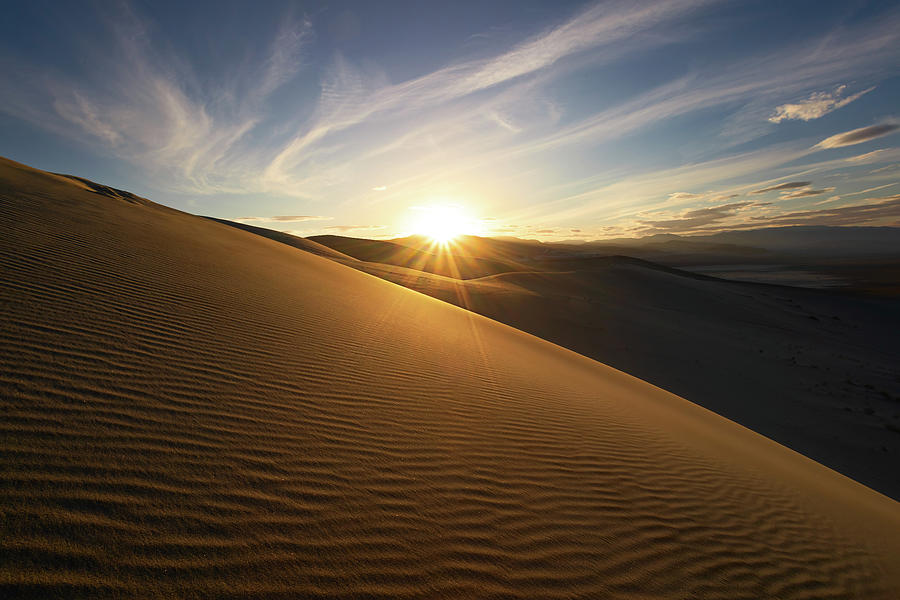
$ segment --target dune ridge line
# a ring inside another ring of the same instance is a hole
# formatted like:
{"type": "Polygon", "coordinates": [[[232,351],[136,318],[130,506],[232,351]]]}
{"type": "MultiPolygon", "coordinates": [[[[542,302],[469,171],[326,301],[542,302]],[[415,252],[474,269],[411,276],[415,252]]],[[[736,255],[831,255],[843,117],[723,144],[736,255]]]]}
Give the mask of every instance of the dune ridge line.
{"type": "Polygon", "coordinates": [[[748,430],[631,376],[509,327],[294,248],[146,201],[125,203],[85,185],[4,160],[0,164],[0,401],[3,407],[0,590],[18,596],[420,598],[890,598],[900,596],[900,511],[897,503],[748,430]]]}

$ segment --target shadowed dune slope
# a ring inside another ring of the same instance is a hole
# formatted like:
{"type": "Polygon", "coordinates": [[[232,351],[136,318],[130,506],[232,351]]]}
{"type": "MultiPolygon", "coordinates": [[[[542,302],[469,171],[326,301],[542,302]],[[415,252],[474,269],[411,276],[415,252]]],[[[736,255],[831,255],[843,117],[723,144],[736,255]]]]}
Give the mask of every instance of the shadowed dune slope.
{"type": "Polygon", "coordinates": [[[900,358],[896,332],[900,330],[900,304],[887,299],[855,297],[815,290],[741,283],[699,276],[623,257],[590,260],[592,268],[580,271],[507,273],[465,282],[390,266],[355,262],[354,267],[497,320],[613,366],[673,392],[744,425],[893,498],[900,498],[900,381],[897,370],[900,358]]]}
{"type": "MultiPolygon", "coordinates": [[[[689,272],[628,256],[546,255],[542,244],[467,236],[450,245],[449,261],[460,255],[511,258],[524,262],[522,270],[462,280],[389,264],[336,257],[343,264],[497,320],[624,371],[681,396],[764,435],[893,498],[900,499],[900,383],[896,366],[900,361],[896,332],[900,330],[900,303],[888,298],[866,297],[827,291],[730,281],[689,272]]],[[[302,249],[311,241],[264,229],[255,232],[302,249]]],[[[392,241],[425,246],[423,238],[411,237],[392,241]]]]}
{"type": "Polygon", "coordinates": [[[718,416],[611,368],[505,326],[324,259],[220,224],[148,203],[125,202],[9,162],[0,163],[0,313],[0,387],[3,477],[0,481],[0,591],[35,596],[264,596],[352,598],[474,597],[547,598],[893,598],[900,592],[900,511],[896,503],[718,416]]]}

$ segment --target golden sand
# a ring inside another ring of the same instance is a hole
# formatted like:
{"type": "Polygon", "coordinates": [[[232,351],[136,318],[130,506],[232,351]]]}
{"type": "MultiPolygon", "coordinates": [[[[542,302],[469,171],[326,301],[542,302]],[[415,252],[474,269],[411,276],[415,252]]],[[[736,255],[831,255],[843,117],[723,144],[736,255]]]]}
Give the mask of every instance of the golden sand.
{"type": "Polygon", "coordinates": [[[322,258],[227,226],[5,161],[0,164],[0,401],[2,405],[2,490],[0,494],[0,590],[8,595],[69,596],[416,598],[894,598],[900,595],[900,510],[897,503],[704,409],[609,367],[503,325],[322,258]]]}

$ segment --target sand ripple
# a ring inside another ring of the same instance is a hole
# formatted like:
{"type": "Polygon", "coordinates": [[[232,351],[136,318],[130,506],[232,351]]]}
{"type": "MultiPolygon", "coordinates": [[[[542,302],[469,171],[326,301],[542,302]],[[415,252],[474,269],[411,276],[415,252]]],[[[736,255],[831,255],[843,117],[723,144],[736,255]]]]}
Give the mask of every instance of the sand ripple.
{"type": "Polygon", "coordinates": [[[899,592],[900,510],[893,502],[742,428],[635,379],[522,333],[312,255],[215,223],[145,203],[102,194],[5,162],[0,190],[0,390],[3,476],[0,482],[0,586],[15,595],[396,598],[443,597],[562,598],[891,598],[899,592]]]}

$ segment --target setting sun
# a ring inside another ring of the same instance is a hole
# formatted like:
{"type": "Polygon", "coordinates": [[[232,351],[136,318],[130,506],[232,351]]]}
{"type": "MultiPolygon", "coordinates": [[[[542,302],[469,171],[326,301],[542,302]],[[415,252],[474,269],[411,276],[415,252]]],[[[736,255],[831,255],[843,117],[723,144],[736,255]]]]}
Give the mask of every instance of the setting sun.
{"type": "Polygon", "coordinates": [[[471,218],[461,206],[454,204],[416,207],[418,214],[412,224],[412,231],[417,234],[427,236],[438,243],[446,243],[461,235],[468,234],[478,234],[480,230],[477,221],[471,218]]]}

